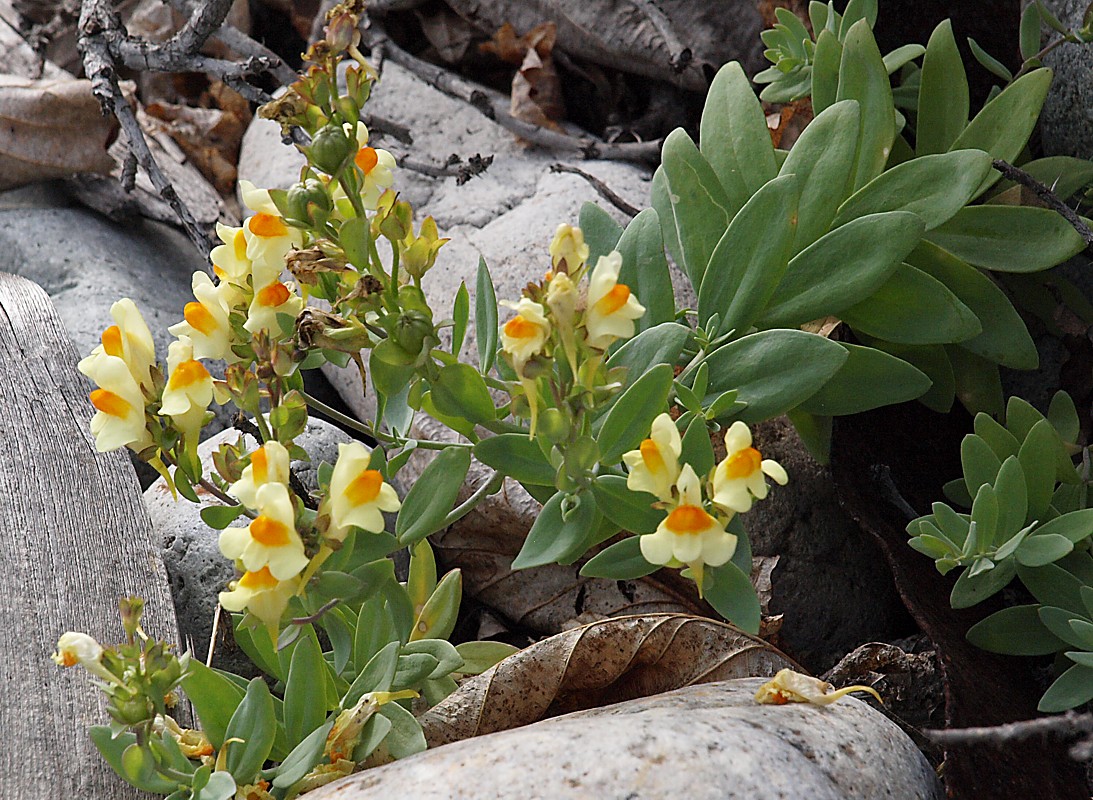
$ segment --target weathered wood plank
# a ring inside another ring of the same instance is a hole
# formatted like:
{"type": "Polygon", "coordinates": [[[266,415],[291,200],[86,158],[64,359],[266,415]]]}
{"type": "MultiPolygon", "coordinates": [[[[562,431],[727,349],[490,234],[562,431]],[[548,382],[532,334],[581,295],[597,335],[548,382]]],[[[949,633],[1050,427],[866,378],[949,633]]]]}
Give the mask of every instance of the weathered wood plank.
{"type": "Polygon", "coordinates": [[[124,453],[96,454],[88,426],[92,410],[87,398],[89,386],[75,368],[79,357],[44,291],[22,278],[0,273],[0,618],[5,626],[0,636],[0,731],[4,731],[0,771],[5,800],[40,800],[45,797],[123,800],[145,796],[123,783],[103,761],[86,735],[87,726],[107,722],[104,705],[82,669],[59,670],[48,658],[60,634],[67,630],[85,631],[106,644],[124,638],[116,611],[117,598],[135,593],[146,598],[145,629],[153,636],[175,641],[177,627],[165,574],[132,467],[124,453]]]}

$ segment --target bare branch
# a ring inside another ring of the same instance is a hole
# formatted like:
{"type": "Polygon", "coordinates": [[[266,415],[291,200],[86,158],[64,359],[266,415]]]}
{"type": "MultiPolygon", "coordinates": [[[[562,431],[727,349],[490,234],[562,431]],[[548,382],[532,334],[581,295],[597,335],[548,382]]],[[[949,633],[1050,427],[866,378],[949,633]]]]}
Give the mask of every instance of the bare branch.
{"type": "Polygon", "coordinates": [[[484,157],[479,154],[470,157],[465,161],[453,153],[442,166],[414,160],[406,155],[396,158],[396,162],[400,167],[432,177],[440,178],[447,177],[455,177],[457,186],[462,186],[474,177],[484,174],[493,162],[493,155],[484,157]]]}
{"type": "Polygon", "coordinates": [[[1053,191],[1028,173],[1001,159],[995,159],[992,163],[994,168],[1005,177],[1030,189],[1049,207],[1058,213],[1071,224],[1083,239],[1088,249],[1093,247],[1093,231],[1088,227],[1077,213],[1066,205],[1053,191]]]}
{"type": "Polygon", "coordinates": [[[1050,735],[1067,736],[1093,733],[1093,714],[1080,714],[1069,711],[1062,715],[1029,720],[988,727],[975,727],[945,730],[925,730],[921,732],[931,740],[946,746],[959,745],[972,745],[988,743],[996,745],[1001,745],[1023,740],[1038,735],[1050,735]]]}
{"type": "Polygon", "coordinates": [[[576,167],[560,163],[555,163],[550,168],[552,173],[568,173],[577,175],[585,179],[597,192],[604,199],[624,214],[632,218],[638,215],[640,210],[626,201],[599,178],[576,167]]]}

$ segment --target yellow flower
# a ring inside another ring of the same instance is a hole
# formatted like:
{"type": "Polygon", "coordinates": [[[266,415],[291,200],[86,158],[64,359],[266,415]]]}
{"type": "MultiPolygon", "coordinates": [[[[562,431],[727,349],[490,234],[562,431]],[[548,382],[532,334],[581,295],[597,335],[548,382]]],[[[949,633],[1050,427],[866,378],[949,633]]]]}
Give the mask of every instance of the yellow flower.
{"type": "Polygon", "coordinates": [[[347,444],[339,444],[339,455],[331,475],[330,488],[330,510],[331,524],[327,537],[337,541],[343,540],[352,525],[377,534],[384,530],[384,521],[381,512],[394,512],[400,510],[401,505],[395,490],[383,480],[382,474],[378,470],[370,469],[371,451],[358,441],[347,444]]]}
{"type": "Polygon", "coordinates": [[[303,299],[295,293],[295,283],[286,284],[276,280],[256,291],[248,311],[248,319],[244,326],[247,331],[255,334],[261,330],[281,331],[277,318],[279,314],[288,314],[295,319],[303,309],[304,303],[303,299]]]}
{"type": "Polygon", "coordinates": [[[505,323],[501,330],[502,349],[511,356],[515,371],[522,376],[524,365],[533,357],[541,352],[551,332],[551,325],[541,305],[523,296],[516,305],[517,314],[505,323]]]}
{"type": "Polygon", "coordinates": [[[783,705],[791,702],[808,703],[815,705],[828,705],[852,692],[859,691],[870,693],[883,705],[883,700],[873,687],[855,685],[836,690],[833,685],[819,679],[784,668],[777,673],[775,677],[761,686],[754,697],[759,704],[783,705]]]}
{"type": "Polygon", "coordinates": [[[229,585],[229,591],[219,592],[219,603],[225,609],[232,612],[240,612],[245,609],[262,621],[269,628],[275,631],[289,601],[299,588],[299,580],[295,578],[288,580],[278,580],[267,566],[255,571],[247,571],[240,578],[229,585]]]}
{"type": "Polygon", "coordinates": [[[246,571],[255,572],[268,567],[273,577],[282,582],[299,575],[309,561],[304,551],[304,546],[295,526],[295,511],[286,486],[279,483],[268,483],[258,487],[256,494],[256,505],[259,515],[247,528],[229,528],[220,533],[219,546],[224,556],[233,560],[241,560],[246,571]]]}
{"type": "Polygon", "coordinates": [[[715,467],[712,483],[713,492],[712,501],[726,510],[742,513],[749,511],[754,499],[764,500],[770,490],[763,475],[769,476],[780,485],[788,483],[788,477],[783,467],[774,460],[762,458],[761,453],[752,446],[752,435],[746,424],[738,420],[727,429],[724,439],[728,456],[715,467]]]}
{"type": "Polygon", "coordinates": [[[84,633],[76,632],[66,632],[58,639],[57,650],[51,657],[56,665],[67,668],[79,664],[93,674],[109,682],[121,685],[120,679],[104,667],[101,662],[104,651],[103,647],[92,637],[84,633]]]}
{"type": "Polygon", "coordinates": [[[400,263],[411,276],[419,279],[434,265],[438,251],[449,239],[439,237],[436,221],[430,216],[425,218],[421,224],[419,234],[416,238],[411,233],[400,243],[401,257],[400,263]]]}
{"type": "Polygon", "coordinates": [[[548,284],[546,302],[551,311],[556,325],[560,326],[570,323],[575,316],[577,301],[577,290],[569,275],[563,272],[551,274],[548,284]]]}
{"type": "Polygon", "coordinates": [[[146,427],[144,394],[123,358],[102,353],[80,361],[79,369],[100,387],[90,393],[90,400],[97,411],[90,423],[91,432],[96,437],[96,449],[101,453],[127,446],[138,453],[154,443],[146,427]]]}
{"type": "Polygon", "coordinates": [[[170,415],[175,425],[194,446],[205,421],[206,412],[213,399],[214,390],[212,377],[205,366],[195,358],[191,340],[186,336],[181,336],[170,344],[168,352],[168,365],[169,377],[163,393],[160,413],[170,415]]]}
{"type": "Polygon", "coordinates": [[[239,184],[244,204],[256,213],[245,221],[243,227],[246,244],[246,257],[252,262],[251,270],[255,287],[265,286],[279,279],[285,265],[285,256],[291,248],[301,246],[303,239],[302,231],[286,224],[266,190],[258,188],[248,181],[240,179],[239,184]]]}
{"type": "Polygon", "coordinates": [[[659,525],[655,533],[641,536],[639,544],[643,557],[651,564],[676,566],[684,563],[690,567],[701,592],[703,565],[721,566],[730,560],[736,548],[737,537],[725,531],[725,524],[707,512],[702,504],[701,482],[688,463],[682,469],[676,485],[679,495],[677,503],[659,525]]]}
{"type": "Polygon", "coordinates": [[[396,165],[395,157],[386,150],[368,147],[369,133],[363,122],[358,122],[356,128],[358,151],[353,161],[361,172],[364,178],[361,193],[361,198],[365,209],[375,210],[380,195],[394,183],[392,171],[396,165]]]}
{"type": "Polygon", "coordinates": [[[634,321],[644,315],[645,309],[625,284],[617,283],[622,264],[621,256],[617,250],[599,259],[590,277],[585,324],[588,334],[588,342],[593,347],[605,350],[617,339],[631,337],[634,333],[634,321]]]}
{"type": "Polygon", "coordinates": [[[110,356],[122,359],[133,377],[142,389],[152,389],[151,370],[155,363],[155,347],[150,331],[134,302],[128,298],[123,298],[112,305],[110,312],[116,324],[107,328],[102,335],[100,345],[95,348],[89,356],[80,361],[78,367],[83,374],[90,376],[88,370],[93,361],[104,356],[110,356]]]}
{"type": "Polygon", "coordinates": [[[557,228],[549,248],[553,270],[565,273],[575,273],[585,263],[589,256],[590,250],[584,239],[582,230],[578,227],[571,226],[567,224],[561,224],[557,228]]]}
{"type": "Polygon", "coordinates": [[[193,344],[194,358],[225,359],[232,362],[239,359],[231,352],[232,332],[229,322],[229,308],[224,299],[224,294],[204,272],[194,272],[192,279],[192,290],[197,302],[188,302],[184,308],[184,321],[168,327],[168,331],[175,336],[188,336],[193,344]]]}
{"type": "Polygon", "coordinates": [[[228,493],[239,500],[247,508],[255,509],[258,505],[257,492],[261,486],[271,483],[289,484],[290,457],[287,449],[277,441],[271,441],[258,448],[251,454],[250,463],[243,471],[240,479],[228,487],[228,493]]]}
{"type": "Polygon", "coordinates": [[[627,487],[633,491],[649,492],[663,501],[671,501],[673,487],[680,475],[679,458],[682,450],[681,438],[675,423],[667,413],[662,413],[653,422],[650,437],[642,441],[638,449],[623,454],[623,460],[628,468],[627,487]]]}
{"type": "Polygon", "coordinates": [[[365,693],[351,708],[341,711],[327,737],[324,751],[332,763],[351,758],[354,749],[359,742],[365,725],[381,706],[393,701],[416,698],[420,695],[414,690],[402,690],[395,692],[382,691],[365,693]]]}
{"type": "Polygon", "coordinates": [[[234,283],[243,286],[251,272],[252,264],[247,255],[247,238],[243,227],[229,227],[217,222],[216,229],[217,235],[223,243],[213,248],[210,254],[214,272],[220,280],[234,283]]]}

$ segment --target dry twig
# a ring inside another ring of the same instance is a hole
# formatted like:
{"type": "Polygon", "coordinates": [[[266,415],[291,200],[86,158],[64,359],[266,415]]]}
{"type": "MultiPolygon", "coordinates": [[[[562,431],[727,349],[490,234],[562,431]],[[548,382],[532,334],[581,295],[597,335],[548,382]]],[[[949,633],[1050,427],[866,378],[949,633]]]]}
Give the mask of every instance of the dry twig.
{"type": "Polygon", "coordinates": [[[995,159],[992,163],[994,168],[1005,177],[1030,189],[1050,208],[1058,213],[1071,224],[1083,239],[1088,249],[1093,247],[1093,232],[1076,212],[1068,206],[1048,187],[1023,170],[1001,159],[995,159]]]}
{"type": "Polygon", "coordinates": [[[921,732],[930,739],[945,746],[990,744],[999,746],[1041,735],[1070,736],[1085,734],[1083,738],[1072,747],[1070,753],[1075,760],[1088,760],[1093,754],[1093,714],[1069,711],[1062,715],[1015,722],[997,726],[942,730],[925,730],[921,732]]]}
{"type": "Polygon", "coordinates": [[[640,209],[632,205],[611,189],[605,182],[593,175],[573,166],[560,163],[551,164],[551,173],[568,173],[577,175],[585,179],[597,192],[603,198],[624,214],[632,218],[640,214],[640,209]]]}

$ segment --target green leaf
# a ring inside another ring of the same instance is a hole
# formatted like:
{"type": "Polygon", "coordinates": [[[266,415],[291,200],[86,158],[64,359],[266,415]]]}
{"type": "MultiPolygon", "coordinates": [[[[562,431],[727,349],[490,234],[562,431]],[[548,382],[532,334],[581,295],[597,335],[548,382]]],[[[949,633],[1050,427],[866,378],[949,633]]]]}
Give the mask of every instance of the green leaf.
{"type": "Polygon", "coordinates": [[[908,44],[897,48],[884,56],[883,60],[886,70],[890,76],[897,71],[915,59],[921,56],[926,52],[926,48],[918,44],[908,44]]]}
{"type": "Polygon", "coordinates": [[[750,579],[737,565],[731,561],[719,567],[707,567],[706,571],[713,579],[712,584],[705,589],[704,598],[721,616],[742,630],[753,635],[758,634],[761,617],[760,603],[750,579]]]}
{"type": "Polygon", "coordinates": [[[584,553],[586,543],[598,524],[599,511],[591,494],[578,495],[579,503],[567,513],[563,515],[563,504],[572,496],[559,492],[549,499],[536,519],[520,552],[512,564],[512,569],[523,569],[553,563],[570,563],[584,553]]]}
{"type": "Polygon", "coordinates": [[[410,641],[402,647],[402,654],[409,654],[425,653],[436,659],[438,666],[430,673],[426,677],[431,680],[436,680],[455,671],[462,671],[464,661],[454,645],[443,639],[435,638],[428,638],[410,641]]]}
{"type": "Polygon", "coordinates": [[[972,577],[969,569],[962,573],[955,584],[950,596],[950,603],[954,609],[959,609],[971,607],[992,596],[1009,584],[1016,572],[1014,561],[1012,557],[995,564],[994,568],[972,577]]]}
{"type": "MultiPolygon", "coordinates": [[[[1052,73],[1047,69],[1037,69],[1016,80],[992,100],[988,102],[952,144],[950,149],[979,149],[988,152],[992,159],[1001,159],[1012,163],[1024,148],[1035,126],[1051,83],[1052,73]]],[[[981,193],[991,186],[1001,177],[1000,173],[994,172],[986,176],[977,193],[981,193]]]]}
{"type": "Polygon", "coordinates": [[[289,748],[295,748],[309,734],[324,723],[327,713],[326,682],[324,678],[326,667],[318,642],[313,632],[305,631],[301,635],[292,654],[285,691],[284,704],[284,724],[289,748]]]}
{"type": "Polygon", "coordinates": [[[1020,447],[1020,442],[1003,426],[990,416],[984,413],[980,413],[975,416],[973,424],[975,434],[984,440],[999,459],[1003,460],[1018,454],[1020,447]]]}
{"type": "Polygon", "coordinates": [[[491,668],[505,658],[519,651],[518,648],[503,642],[489,641],[470,641],[457,645],[456,649],[465,662],[460,670],[464,675],[477,675],[491,668]]]}
{"type": "Polygon", "coordinates": [[[392,728],[392,724],[388,718],[376,712],[367,720],[362,728],[360,740],[353,752],[352,759],[358,763],[363,762],[382,742],[392,728]]]}
{"type": "Polygon", "coordinates": [[[845,37],[852,26],[860,20],[864,20],[871,29],[876,22],[878,11],[878,0],[849,0],[844,11],[839,30],[840,36],[845,37]]]}
{"type": "Polygon", "coordinates": [[[1038,352],[1025,324],[1005,293],[990,278],[940,247],[928,241],[922,241],[907,258],[907,262],[939,281],[957,296],[978,318],[982,327],[982,333],[961,343],[964,348],[987,359],[1014,369],[1035,369],[1038,364],[1038,352]]]}
{"type": "Polygon", "coordinates": [[[411,544],[439,530],[457,499],[471,462],[471,452],[466,448],[452,447],[441,451],[425,469],[404,498],[396,522],[396,534],[400,543],[404,545],[411,544]]]}
{"type": "Polygon", "coordinates": [[[476,444],[473,451],[475,457],[481,462],[522,483],[546,485],[554,485],[557,471],[546,458],[539,444],[525,434],[515,433],[506,433],[484,439],[476,444]]]}
{"type": "Polygon", "coordinates": [[[712,255],[698,294],[699,324],[704,327],[713,314],[720,314],[722,319],[717,334],[735,330],[739,333],[745,332],[773,294],[785,271],[792,251],[798,211],[798,178],[793,175],[783,175],[764,185],[737,213],[712,255]]]}
{"type": "Polygon", "coordinates": [[[475,314],[476,343],[479,356],[480,370],[482,374],[488,373],[493,365],[496,355],[498,336],[497,300],[492,279],[484,259],[480,257],[476,281],[475,314]]]}
{"type": "Polygon", "coordinates": [[[701,150],[730,200],[729,207],[733,213],[776,174],[774,153],[763,110],[740,64],[734,61],[721,67],[710,85],[700,123],[700,142],[701,150]]]}
{"type": "Polygon", "coordinates": [[[399,656],[396,670],[392,685],[392,689],[396,691],[416,687],[438,668],[440,661],[429,653],[411,653],[399,656]]]}
{"type": "Polygon", "coordinates": [[[993,485],[1001,467],[1001,460],[990,447],[985,440],[974,434],[969,434],[964,437],[961,444],[961,460],[965,483],[969,494],[974,497],[983,485],[993,485]]]}
{"type": "Polygon", "coordinates": [[[715,457],[710,435],[705,420],[697,416],[688,426],[681,440],[681,450],[680,463],[690,464],[699,477],[708,475],[714,466],[715,457]]]}
{"type": "Polygon", "coordinates": [[[673,368],[667,364],[659,364],[643,374],[626,389],[606,414],[597,436],[601,463],[611,465],[619,462],[623,453],[636,448],[647,436],[654,418],[665,409],[673,378],[673,368]]]}
{"type": "Polygon", "coordinates": [[[374,654],[356,677],[341,701],[341,709],[352,708],[365,693],[382,691],[390,691],[395,675],[399,660],[400,642],[390,641],[374,654]]]}
{"type": "Polygon", "coordinates": [[[973,56],[977,62],[994,75],[1007,83],[1013,80],[1013,75],[1011,71],[999,61],[984,50],[973,38],[969,37],[968,42],[969,48],[973,56]]]}
{"type": "Polygon", "coordinates": [[[859,102],[861,114],[861,126],[851,189],[856,190],[869,182],[883,171],[896,135],[894,111],[889,77],[871,29],[866,21],[862,20],[854,24],[843,38],[843,48],[837,100],[855,99],[859,102]]]}
{"type": "Polygon", "coordinates": [[[1047,713],[1060,712],[1074,708],[1087,702],[1093,698],[1093,667],[1084,666],[1076,664],[1065,672],[1050,686],[1041,699],[1037,707],[1039,711],[1047,713]]]}
{"type": "Polygon", "coordinates": [[[583,565],[580,571],[581,576],[602,578],[614,580],[633,580],[656,572],[661,566],[650,564],[640,553],[640,536],[631,536],[607,547],[583,565]]]}
{"type": "Polygon", "coordinates": [[[1080,434],[1080,423],[1076,407],[1072,398],[1064,391],[1060,390],[1053,397],[1046,417],[1064,442],[1072,443],[1076,442],[1080,434]]]}
{"type": "Polygon", "coordinates": [[[610,368],[623,367],[627,369],[627,379],[631,383],[654,366],[660,364],[676,365],[684,348],[693,335],[689,327],[673,322],[665,322],[643,331],[635,337],[631,339],[609,357],[606,365],[610,368]]]}
{"type": "Polygon", "coordinates": [[[999,511],[999,501],[992,485],[986,484],[979,488],[974,500],[971,513],[972,521],[976,526],[975,530],[977,535],[973,538],[969,531],[969,541],[965,542],[963,555],[968,556],[986,552],[995,541],[998,527],[999,511]]]}
{"type": "Polygon", "coordinates": [[[305,776],[322,758],[327,738],[336,720],[332,717],[324,724],[312,732],[291,751],[285,759],[276,769],[276,775],[271,783],[275,789],[287,789],[305,776]]]}
{"type": "Polygon", "coordinates": [[[616,245],[623,262],[618,281],[628,286],[646,308],[646,313],[634,323],[639,333],[662,323],[671,322],[675,316],[675,300],[663,240],[659,216],[653,208],[642,210],[629,224],[616,245]]]}
{"type": "Polygon", "coordinates": [[[447,416],[462,417],[473,423],[484,424],[496,420],[496,411],[486,384],[478,370],[469,364],[455,363],[442,367],[436,380],[431,382],[431,398],[436,409],[447,416]]]}
{"type": "Polygon", "coordinates": [[[906,212],[889,212],[858,218],[828,233],[793,258],[757,324],[763,327],[791,327],[829,315],[835,315],[870,297],[881,288],[897,269],[901,261],[919,243],[924,225],[917,215],[906,212]]]}
{"type": "MultiPolygon", "coordinates": [[[[1093,182],[1093,161],[1087,159],[1064,156],[1052,156],[1031,161],[1021,165],[1021,169],[1034,178],[1049,187],[1059,197],[1065,199],[1069,198],[1081,189],[1093,182]]],[[[1011,180],[999,181],[998,188],[1016,186],[1011,180]]]]}
{"type": "Polygon", "coordinates": [[[136,735],[125,731],[114,737],[110,726],[96,725],[88,729],[89,736],[103,757],[115,772],[133,786],[143,791],[159,794],[167,794],[176,790],[179,786],[178,782],[165,779],[155,772],[149,759],[146,766],[140,763],[137,770],[130,771],[128,758],[123,765],[123,754],[130,752],[140,752],[138,747],[135,751],[130,751],[129,747],[135,747],[136,735]]]}
{"type": "MultiPolygon", "coordinates": [[[[590,251],[587,263],[594,266],[599,258],[615,249],[623,230],[610,214],[595,203],[587,202],[582,205],[579,214],[579,226],[590,251]]],[[[570,270],[574,271],[577,265],[570,265],[570,270]]]]}
{"type": "MultiPolygon", "coordinates": [[[[1046,606],[1060,608],[1082,617],[1087,613],[1080,593],[1083,582],[1059,565],[1054,563],[1038,567],[1026,567],[1018,564],[1018,574],[1022,582],[1037,601],[1046,606]]],[[[1042,620],[1046,609],[1041,609],[1042,620]]]]}
{"type": "Polygon", "coordinates": [[[389,754],[396,759],[404,758],[425,750],[427,746],[425,738],[420,725],[411,713],[397,703],[388,703],[380,707],[378,713],[389,719],[393,726],[383,741],[389,754]]]}
{"type": "Polygon", "coordinates": [[[940,282],[918,269],[905,263],[898,266],[884,284],[867,299],[841,312],[842,319],[853,328],[875,337],[902,344],[936,344],[958,342],[974,337],[982,331],[982,326],[972,311],[940,282]]]}
{"type": "Polygon", "coordinates": [[[201,508],[200,515],[205,524],[216,530],[222,530],[226,528],[236,519],[241,515],[245,513],[246,509],[241,505],[211,505],[201,508]]]}
{"type": "Polygon", "coordinates": [[[1021,446],[1018,456],[1025,474],[1028,491],[1030,519],[1044,520],[1055,488],[1055,474],[1054,465],[1059,443],[1056,433],[1048,420],[1042,419],[1032,427],[1021,446]]]}
{"type": "Polygon", "coordinates": [[[780,171],[780,176],[797,175],[800,189],[799,213],[793,247],[793,253],[801,251],[828,231],[839,205],[850,193],[861,123],[860,107],[856,100],[844,100],[825,109],[805,129],[793,146],[780,171]]]}
{"type": "Polygon", "coordinates": [[[824,416],[836,416],[853,414],[914,399],[929,389],[930,381],[927,376],[907,362],[874,348],[840,343],[848,352],[848,358],[831,379],[816,393],[801,404],[800,409],[808,413],[824,416]]]}
{"type": "Polygon", "coordinates": [[[931,380],[931,387],[917,399],[929,409],[945,414],[951,409],[955,394],[955,379],[951,363],[944,347],[939,345],[900,345],[863,336],[859,337],[866,344],[889,353],[907,362],[925,374],[931,380]]]}
{"type": "Polygon", "coordinates": [[[847,359],[847,350],[838,344],[816,335],[794,330],[770,330],[749,335],[721,347],[706,358],[710,375],[710,390],[707,401],[724,391],[738,390],[738,400],[749,404],[738,416],[745,422],[754,423],[775,417],[799,405],[823,386],[838,370],[847,359]]]}
{"type": "Polygon", "coordinates": [[[372,241],[370,230],[370,219],[363,217],[354,217],[344,222],[339,229],[338,242],[342,247],[348,260],[362,272],[367,272],[370,262],[370,245],[372,241]]]}
{"type": "Polygon", "coordinates": [[[1068,554],[1074,549],[1074,544],[1069,538],[1056,534],[1037,533],[1027,537],[1017,549],[1016,556],[1019,563],[1028,567],[1038,567],[1054,563],[1068,554]]]}
{"type": "Polygon", "coordinates": [[[1040,271],[1060,264],[1083,250],[1086,246],[1080,235],[1056,212],[1044,208],[1021,206],[982,205],[967,207],[958,212],[952,219],[927,234],[927,239],[974,266],[1005,272],[1027,273],[1040,271]]]}
{"type": "Polygon", "coordinates": [[[1073,543],[1077,544],[1093,534],[1093,509],[1079,509],[1057,517],[1037,528],[1036,535],[1058,535],[1064,537],[1073,543]]]}
{"type": "Polygon", "coordinates": [[[929,231],[953,217],[970,200],[985,177],[992,169],[990,155],[980,150],[959,150],[948,153],[919,157],[888,170],[860,189],[841,205],[831,227],[837,227],[864,215],[888,211],[907,211],[920,215],[929,231]]]}
{"type": "Polygon", "coordinates": [[[409,637],[410,641],[426,639],[446,639],[454,629],[458,616],[462,595],[462,575],[460,569],[452,569],[443,577],[418,614],[409,637]]]}
{"type": "Polygon", "coordinates": [[[1000,469],[994,485],[999,504],[999,513],[998,528],[999,536],[1007,540],[1025,526],[1028,510],[1026,480],[1020,461],[1015,455],[1006,458],[1000,469]]]}
{"type": "Polygon", "coordinates": [[[811,94],[813,108],[816,114],[820,114],[833,104],[837,95],[840,63],[842,55],[842,45],[835,33],[826,29],[814,28],[819,31],[816,41],[811,76],[811,94]]]}
{"type": "Polygon", "coordinates": [[[251,784],[268,757],[273,746],[277,728],[273,700],[265,681],[259,676],[249,682],[245,696],[230,719],[225,734],[226,741],[234,738],[243,739],[242,743],[234,742],[227,748],[226,768],[239,785],[251,784]]]}
{"type": "Polygon", "coordinates": [[[653,204],[659,215],[666,244],[671,252],[673,242],[678,242],[679,252],[671,253],[689,278],[693,286],[699,287],[711,256],[729,223],[740,206],[730,200],[711,167],[685,132],[677,128],[666,138],[662,153],[662,164],[658,171],[662,174],[668,201],[666,207],[658,202],[658,196],[654,190],[653,204]]]}
{"type": "Polygon", "coordinates": [[[958,345],[947,345],[945,349],[952,366],[956,387],[956,395],[964,407],[972,414],[983,412],[999,417],[1003,414],[1004,401],[998,365],[973,353],[958,345]]]}
{"type": "Polygon", "coordinates": [[[469,319],[469,295],[465,281],[461,281],[453,305],[453,324],[451,352],[457,356],[460,352],[464,340],[469,319]]]}
{"type": "Polygon", "coordinates": [[[1019,29],[1019,36],[1020,52],[1023,59],[1027,60],[1033,58],[1040,51],[1041,31],[1041,19],[1039,11],[1035,3],[1029,3],[1022,12],[1019,29]]]}
{"type": "Polygon", "coordinates": [[[656,496],[643,492],[636,492],[627,488],[627,479],[617,475],[602,475],[593,480],[592,487],[597,504],[607,518],[621,529],[638,534],[653,533],[665,516],[665,511],[652,508],[652,504],[657,502],[656,496]]]}
{"type": "Polygon", "coordinates": [[[196,660],[191,658],[189,673],[182,679],[181,686],[192,703],[201,723],[201,729],[205,732],[214,748],[218,750],[222,747],[225,739],[225,732],[232,716],[244,697],[244,690],[223,676],[196,660]]]}
{"type": "Polygon", "coordinates": [[[963,62],[953,35],[951,20],[945,20],[936,27],[930,37],[923,61],[917,110],[916,151],[919,156],[947,152],[967,126],[969,111],[969,90],[963,62]]]}
{"type": "Polygon", "coordinates": [[[1008,655],[1033,656],[1052,654],[1063,648],[1066,644],[1044,626],[1038,614],[1039,605],[1033,604],[1007,608],[990,615],[969,629],[966,639],[974,645],[986,651],[1008,655]]]}

